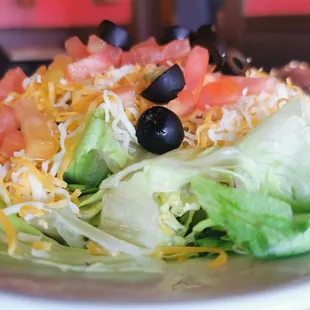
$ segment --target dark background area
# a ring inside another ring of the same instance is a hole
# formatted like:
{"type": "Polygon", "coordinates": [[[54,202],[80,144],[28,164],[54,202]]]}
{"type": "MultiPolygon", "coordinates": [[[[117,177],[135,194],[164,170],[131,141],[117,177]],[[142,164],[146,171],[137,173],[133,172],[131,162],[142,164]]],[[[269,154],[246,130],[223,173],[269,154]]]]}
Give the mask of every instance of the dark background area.
{"type": "Polygon", "coordinates": [[[254,65],[258,66],[262,66],[267,69],[274,67],[282,66],[292,60],[310,61],[310,16],[276,16],[272,17],[268,17],[250,18],[245,20],[242,42],[245,53],[253,58],[254,65]]]}

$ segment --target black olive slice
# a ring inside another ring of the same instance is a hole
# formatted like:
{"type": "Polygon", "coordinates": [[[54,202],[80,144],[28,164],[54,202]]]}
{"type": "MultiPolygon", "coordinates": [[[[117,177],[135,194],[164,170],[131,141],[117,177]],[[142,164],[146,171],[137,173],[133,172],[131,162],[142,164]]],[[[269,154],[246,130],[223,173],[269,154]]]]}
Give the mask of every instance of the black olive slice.
{"type": "Polygon", "coordinates": [[[224,53],[220,53],[218,49],[215,47],[207,46],[203,46],[208,49],[209,53],[209,62],[210,64],[215,66],[214,71],[215,72],[220,71],[223,65],[224,65],[226,54],[224,53]]]}
{"type": "Polygon", "coordinates": [[[223,74],[232,75],[244,75],[246,72],[250,67],[250,62],[242,53],[235,49],[232,49],[228,51],[225,64],[223,66],[222,70],[221,70],[223,74]]]}
{"type": "Polygon", "coordinates": [[[174,40],[179,40],[188,38],[194,34],[189,30],[180,26],[170,26],[172,27],[168,27],[163,30],[161,35],[159,39],[159,43],[162,45],[166,44],[174,40]]]}
{"type": "Polygon", "coordinates": [[[146,150],[152,153],[157,154],[163,154],[168,152],[179,147],[184,139],[184,131],[182,123],[178,116],[170,110],[162,106],[155,106],[142,113],[142,114],[138,120],[136,128],[136,134],[139,144],[146,150]]]}
{"type": "Polygon", "coordinates": [[[141,94],[142,97],[154,103],[159,104],[168,104],[171,100],[176,99],[179,92],[183,89],[185,85],[185,81],[183,73],[180,67],[176,64],[175,64],[155,79],[141,94]]]}
{"type": "Polygon", "coordinates": [[[97,33],[99,37],[111,45],[120,48],[124,50],[129,50],[132,44],[132,39],[129,33],[123,28],[119,26],[108,20],[103,20],[101,24],[99,25],[97,33]]]}
{"type": "Polygon", "coordinates": [[[200,37],[207,36],[210,32],[214,32],[213,29],[213,25],[211,24],[205,24],[201,26],[196,30],[196,36],[202,36],[200,37]]]}
{"type": "Polygon", "coordinates": [[[191,41],[192,46],[199,45],[209,50],[210,56],[210,64],[216,65],[215,66],[215,70],[213,71],[219,71],[222,67],[223,66],[226,55],[226,46],[219,37],[216,32],[212,30],[212,25],[203,25],[196,31],[195,36],[192,42],[191,41]]]}

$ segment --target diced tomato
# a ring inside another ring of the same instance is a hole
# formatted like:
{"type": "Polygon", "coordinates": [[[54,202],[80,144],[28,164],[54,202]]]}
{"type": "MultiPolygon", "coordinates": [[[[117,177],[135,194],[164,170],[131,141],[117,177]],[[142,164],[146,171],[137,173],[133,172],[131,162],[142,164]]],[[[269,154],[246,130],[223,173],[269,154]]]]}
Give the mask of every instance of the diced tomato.
{"type": "Polygon", "coordinates": [[[195,46],[190,53],[188,59],[184,72],[185,81],[186,89],[187,90],[199,96],[206,75],[208,70],[209,59],[209,55],[208,50],[199,46],[195,46]]]}
{"type": "Polygon", "coordinates": [[[276,78],[274,77],[257,77],[251,78],[239,76],[235,77],[229,77],[227,78],[232,79],[239,85],[244,89],[247,88],[247,94],[250,95],[257,95],[261,93],[263,91],[269,94],[273,92],[278,82],[276,78]]]}
{"type": "Polygon", "coordinates": [[[123,108],[128,108],[134,106],[136,101],[136,93],[134,88],[130,86],[121,86],[114,89],[113,88],[113,92],[120,96],[120,97],[122,101],[122,105],[125,107],[123,108]]]}
{"type": "Polygon", "coordinates": [[[151,38],[149,43],[142,43],[134,47],[128,52],[124,52],[123,51],[121,65],[133,64],[137,64],[143,66],[150,64],[165,64],[169,60],[174,60],[181,59],[187,56],[190,51],[190,45],[188,39],[182,40],[176,40],[171,42],[164,46],[159,46],[156,42],[152,42],[151,38]]]}
{"type": "Polygon", "coordinates": [[[110,45],[108,50],[107,50],[109,53],[113,63],[114,67],[119,67],[121,63],[121,57],[123,52],[120,48],[116,48],[111,46],[110,45]]]}
{"type": "Polygon", "coordinates": [[[4,104],[0,104],[0,131],[1,133],[8,132],[13,130],[17,130],[20,126],[20,124],[18,120],[15,115],[13,108],[9,106],[4,104]]]}
{"type": "Polygon", "coordinates": [[[110,55],[113,62],[114,66],[118,67],[120,63],[120,59],[122,52],[122,50],[111,45],[106,42],[95,35],[91,35],[88,42],[87,49],[90,54],[94,54],[103,51],[108,51],[110,55]]]}
{"type": "Polygon", "coordinates": [[[132,50],[143,47],[154,46],[158,46],[158,45],[154,37],[151,37],[146,40],[139,43],[133,46],[131,49],[132,50]]]}
{"type": "Polygon", "coordinates": [[[194,111],[197,101],[191,92],[185,91],[186,92],[182,92],[181,98],[180,96],[176,99],[170,102],[166,107],[176,113],[179,117],[184,117],[188,115],[194,111]]]}
{"type": "Polygon", "coordinates": [[[4,99],[8,96],[10,92],[22,93],[24,90],[22,84],[25,78],[27,77],[21,68],[16,68],[8,71],[0,81],[0,100],[4,99]]]}
{"type": "Polygon", "coordinates": [[[50,159],[54,155],[55,155],[58,149],[58,146],[53,137],[52,131],[52,127],[50,123],[46,117],[40,112],[34,102],[30,100],[24,99],[15,102],[13,107],[16,115],[21,124],[21,131],[24,137],[25,141],[25,150],[27,155],[31,158],[50,159]]]}
{"type": "Polygon", "coordinates": [[[185,116],[191,113],[195,108],[196,103],[202,89],[203,83],[208,70],[209,54],[207,50],[201,47],[195,46],[189,54],[187,62],[185,68],[184,72],[185,82],[185,88],[179,93],[177,101],[168,104],[169,108],[179,115],[181,117],[185,116]]]}
{"type": "Polygon", "coordinates": [[[1,155],[8,157],[12,157],[14,152],[22,150],[25,147],[24,142],[24,138],[22,132],[19,131],[15,129],[10,131],[6,133],[2,141],[2,144],[0,150],[1,155]]]}
{"type": "Polygon", "coordinates": [[[133,65],[137,64],[143,66],[144,66],[148,64],[153,64],[160,63],[163,59],[162,51],[160,47],[158,46],[141,46],[143,47],[133,49],[128,52],[124,52],[123,51],[121,64],[124,65],[128,65],[132,64],[133,65]]]}
{"type": "Polygon", "coordinates": [[[77,36],[74,36],[65,41],[65,47],[68,54],[71,58],[74,61],[87,57],[89,54],[86,47],[77,36]]]}
{"type": "Polygon", "coordinates": [[[7,157],[11,157],[15,151],[18,151],[24,148],[24,141],[22,133],[17,129],[21,126],[15,115],[13,108],[4,104],[0,104],[0,146],[1,144],[0,150],[0,154],[7,157]]]}
{"type": "Polygon", "coordinates": [[[231,104],[235,103],[242,94],[242,87],[233,79],[228,78],[224,78],[214,82],[208,83],[203,87],[198,100],[197,107],[198,109],[202,110],[206,109],[206,106],[219,106],[224,105],[231,104]]]}
{"type": "Polygon", "coordinates": [[[162,47],[162,61],[165,62],[169,60],[176,60],[181,59],[185,57],[190,53],[191,49],[190,44],[188,39],[183,39],[185,40],[175,40],[162,47]]]}
{"type": "Polygon", "coordinates": [[[102,73],[107,69],[112,66],[113,66],[113,62],[108,51],[103,51],[89,56],[83,59],[73,63],[69,64],[67,68],[67,75],[70,80],[75,81],[79,81],[84,80],[88,78],[92,75],[102,73]]]}
{"type": "Polygon", "coordinates": [[[108,43],[98,37],[99,36],[94,35],[90,35],[89,38],[87,46],[87,49],[90,54],[93,54],[102,51],[106,50],[109,45],[108,43]]]}
{"type": "Polygon", "coordinates": [[[2,145],[4,137],[5,137],[5,132],[0,132],[0,147],[2,145]]]}
{"type": "Polygon", "coordinates": [[[121,64],[124,65],[133,64],[137,64],[143,66],[147,65],[148,64],[154,64],[162,60],[162,49],[157,43],[154,37],[150,37],[149,39],[133,46],[129,52],[123,52],[121,64]]]}
{"type": "Polygon", "coordinates": [[[129,51],[125,51],[127,52],[123,52],[121,58],[121,66],[128,65],[133,65],[138,63],[135,61],[133,53],[129,51]]]}

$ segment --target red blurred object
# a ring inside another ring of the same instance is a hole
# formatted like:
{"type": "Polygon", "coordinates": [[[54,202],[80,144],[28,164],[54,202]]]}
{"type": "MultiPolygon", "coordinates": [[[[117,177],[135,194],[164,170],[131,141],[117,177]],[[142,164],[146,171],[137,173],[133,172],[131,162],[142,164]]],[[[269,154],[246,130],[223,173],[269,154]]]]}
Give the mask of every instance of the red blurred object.
{"type": "Polygon", "coordinates": [[[17,0],[17,2],[19,6],[27,8],[27,7],[31,7],[35,6],[36,2],[36,0],[17,0]]]}
{"type": "Polygon", "coordinates": [[[0,0],[0,28],[22,28],[75,27],[94,26],[98,24],[104,19],[109,19],[119,24],[129,24],[131,17],[131,0],[120,0],[116,1],[106,0],[101,0],[100,3],[89,0],[54,0],[50,1],[44,0],[21,0],[17,1],[11,0],[0,0]]]}
{"type": "Polygon", "coordinates": [[[243,0],[244,4],[244,15],[248,17],[268,16],[301,15],[309,15],[310,11],[310,0],[243,0]]]}

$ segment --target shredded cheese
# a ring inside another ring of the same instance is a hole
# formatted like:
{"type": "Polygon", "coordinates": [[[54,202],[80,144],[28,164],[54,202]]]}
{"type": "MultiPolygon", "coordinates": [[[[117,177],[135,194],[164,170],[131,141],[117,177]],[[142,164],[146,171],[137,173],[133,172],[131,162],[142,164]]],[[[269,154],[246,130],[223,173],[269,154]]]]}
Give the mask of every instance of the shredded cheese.
{"type": "Polygon", "coordinates": [[[34,210],[35,209],[44,210],[48,211],[47,210],[45,207],[44,203],[40,202],[24,202],[13,205],[11,205],[3,209],[3,211],[7,216],[13,214],[18,214],[21,210],[23,207],[32,208],[30,209],[25,209],[27,210],[31,210],[33,211],[29,211],[33,213],[38,212],[34,210]],[[34,209],[32,209],[33,207],[34,209]]]}
{"type": "MultiPolygon", "coordinates": [[[[173,246],[169,247],[160,247],[152,254],[158,257],[162,257],[170,255],[180,254],[184,254],[184,255],[192,253],[205,253],[203,252],[219,254],[217,258],[214,260],[208,263],[208,267],[212,268],[216,268],[221,266],[226,263],[228,257],[226,252],[223,250],[219,248],[197,247],[177,247],[173,246]]],[[[183,257],[181,260],[186,258],[183,257]]]]}
{"type": "Polygon", "coordinates": [[[13,255],[16,248],[17,240],[16,232],[13,226],[8,217],[1,208],[0,211],[0,224],[3,228],[5,232],[8,239],[8,251],[9,255],[13,255]]]}
{"type": "Polygon", "coordinates": [[[29,170],[43,185],[45,187],[51,191],[54,189],[53,184],[53,178],[49,175],[44,173],[37,169],[33,163],[25,159],[21,158],[12,158],[12,162],[18,164],[22,167],[27,167],[29,170]]]}
{"type": "Polygon", "coordinates": [[[32,244],[31,254],[35,257],[42,258],[49,258],[49,253],[47,253],[51,250],[52,244],[47,242],[41,241],[34,241],[32,244]]]}
{"type": "Polygon", "coordinates": [[[52,244],[48,242],[40,241],[41,240],[37,241],[34,241],[32,244],[32,248],[35,250],[46,251],[50,251],[50,250],[52,246],[52,244]]]}
{"type": "Polygon", "coordinates": [[[100,255],[104,255],[104,250],[100,247],[94,243],[92,242],[88,242],[87,245],[87,252],[92,255],[96,256],[100,255]]]}
{"type": "Polygon", "coordinates": [[[25,206],[21,207],[19,212],[19,216],[24,218],[26,215],[27,214],[32,214],[38,217],[43,215],[48,214],[48,211],[43,210],[33,206],[25,206]]]}

